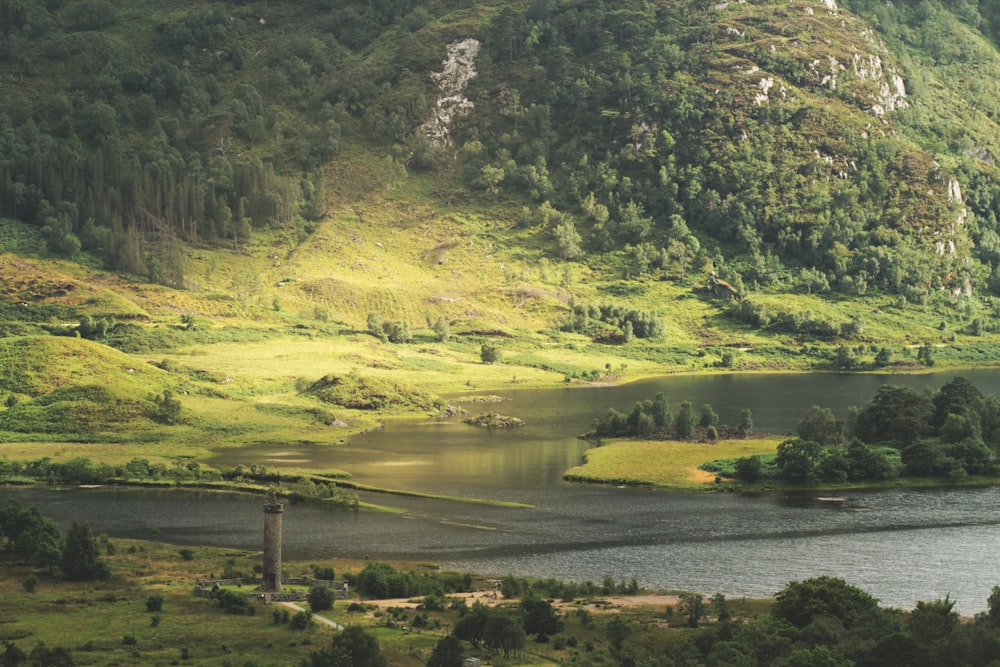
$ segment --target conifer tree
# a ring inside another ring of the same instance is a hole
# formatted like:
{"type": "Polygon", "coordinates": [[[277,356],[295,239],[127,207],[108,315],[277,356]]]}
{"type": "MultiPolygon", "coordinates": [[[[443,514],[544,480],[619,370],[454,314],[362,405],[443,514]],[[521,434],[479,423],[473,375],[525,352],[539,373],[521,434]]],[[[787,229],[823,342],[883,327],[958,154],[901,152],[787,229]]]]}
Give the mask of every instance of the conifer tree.
{"type": "Polygon", "coordinates": [[[104,580],[110,577],[110,568],[100,558],[97,542],[92,535],[89,523],[81,523],[74,521],[65,538],[62,554],[62,570],[65,578],[72,581],[104,580]]]}

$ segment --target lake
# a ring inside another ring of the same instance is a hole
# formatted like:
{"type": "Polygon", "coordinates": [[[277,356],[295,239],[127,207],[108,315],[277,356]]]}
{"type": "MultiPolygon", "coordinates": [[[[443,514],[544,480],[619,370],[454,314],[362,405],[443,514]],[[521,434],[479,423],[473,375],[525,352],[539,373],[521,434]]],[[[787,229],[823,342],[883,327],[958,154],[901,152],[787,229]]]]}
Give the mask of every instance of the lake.
{"type": "MultiPolygon", "coordinates": [[[[683,400],[712,404],[724,422],[736,423],[741,409],[750,407],[758,430],[788,432],[811,405],[822,405],[845,417],[849,405],[862,405],[886,380],[919,388],[938,388],[955,375],[889,376],[837,374],[729,375],[656,378],[623,386],[504,391],[502,404],[465,405],[473,412],[493,410],[525,419],[524,428],[489,432],[470,427],[457,420],[410,419],[390,422],[384,429],[353,438],[348,446],[250,444],[246,449],[220,451],[212,465],[291,462],[316,469],[345,468],[364,484],[457,496],[511,500],[535,506],[527,509],[363,493],[363,499],[403,509],[401,514],[336,510],[305,504],[285,508],[285,554],[291,558],[369,557],[432,560],[451,568],[500,575],[510,573],[575,580],[636,579],[646,587],[754,597],[771,596],[788,581],[823,574],[840,576],[874,594],[884,604],[910,609],[917,600],[950,596],[964,614],[983,610],[992,585],[1000,585],[1000,530],[1000,488],[919,491],[905,490],[841,493],[836,501],[822,500],[819,493],[679,494],[642,489],[572,484],[561,480],[562,471],[577,464],[587,444],[575,438],[611,405],[622,411],[662,390],[675,408],[683,400]]],[[[35,503],[63,524],[80,517],[109,535],[149,537],[154,529],[163,539],[179,544],[212,544],[250,550],[261,549],[261,499],[212,493],[111,490],[70,491],[5,489],[2,494],[35,503]]],[[[1000,371],[963,373],[986,392],[1000,393],[1000,371]]]]}

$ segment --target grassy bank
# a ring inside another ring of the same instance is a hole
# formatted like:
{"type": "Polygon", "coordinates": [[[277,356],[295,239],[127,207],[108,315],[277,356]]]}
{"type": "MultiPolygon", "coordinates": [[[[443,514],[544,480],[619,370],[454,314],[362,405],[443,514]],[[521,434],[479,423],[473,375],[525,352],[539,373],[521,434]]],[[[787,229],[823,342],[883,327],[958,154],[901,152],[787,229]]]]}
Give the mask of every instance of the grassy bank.
{"type": "Polygon", "coordinates": [[[647,485],[674,489],[697,490],[724,488],[731,482],[716,483],[716,476],[698,467],[711,460],[774,453],[783,436],[721,440],[713,442],[613,440],[587,451],[585,463],[567,471],[564,476],[567,480],[609,484],[647,485]]]}

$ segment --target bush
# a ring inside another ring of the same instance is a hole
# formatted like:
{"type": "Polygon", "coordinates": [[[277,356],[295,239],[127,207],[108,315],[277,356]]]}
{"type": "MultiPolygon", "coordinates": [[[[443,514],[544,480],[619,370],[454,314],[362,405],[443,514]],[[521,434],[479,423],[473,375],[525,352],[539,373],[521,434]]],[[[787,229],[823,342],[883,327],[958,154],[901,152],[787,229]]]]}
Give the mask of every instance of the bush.
{"type": "Polygon", "coordinates": [[[759,457],[755,456],[749,456],[738,459],[735,464],[735,477],[739,480],[751,483],[757,482],[762,477],[762,464],[759,457]]]}
{"type": "Polygon", "coordinates": [[[146,602],[146,608],[147,612],[158,612],[162,610],[164,602],[164,597],[157,595],[147,597],[146,602]]]}
{"type": "Polygon", "coordinates": [[[310,588],[308,595],[308,602],[311,610],[314,612],[329,610],[333,609],[335,596],[332,588],[324,585],[318,585],[310,588]]]}
{"type": "Polygon", "coordinates": [[[289,622],[289,627],[295,630],[308,630],[313,625],[312,614],[308,611],[302,611],[292,616],[289,622]]]}
{"type": "Polygon", "coordinates": [[[481,347],[480,354],[481,361],[484,363],[489,364],[499,363],[502,355],[501,349],[496,345],[484,343],[481,347]]]}
{"type": "Polygon", "coordinates": [[[254,615],[257,610],[244,594],[225,589],[216,590],[215,598],[225,613],[241,615],[254,615]]]}
{"type": "Polygon", "coordinates": [[[26,592],[31,593],[35,592],[36,589],[39,582],[38,576],[34,573],[30,573],[22,582],[22,586],[26,592]]]}

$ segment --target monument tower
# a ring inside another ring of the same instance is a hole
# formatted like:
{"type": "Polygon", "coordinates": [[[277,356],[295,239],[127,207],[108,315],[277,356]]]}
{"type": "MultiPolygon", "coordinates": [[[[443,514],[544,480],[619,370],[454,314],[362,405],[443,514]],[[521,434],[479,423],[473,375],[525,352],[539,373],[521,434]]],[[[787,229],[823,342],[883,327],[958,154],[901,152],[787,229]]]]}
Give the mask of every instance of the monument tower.
{"type": "Polygon", "coordinates": [[[272,498],[264,503],[264,530],[263,575],[262,590],[266,592],[278,592],[282,590],[281,579],[282,516],[283,512],[283,505],[272,498]]]}

